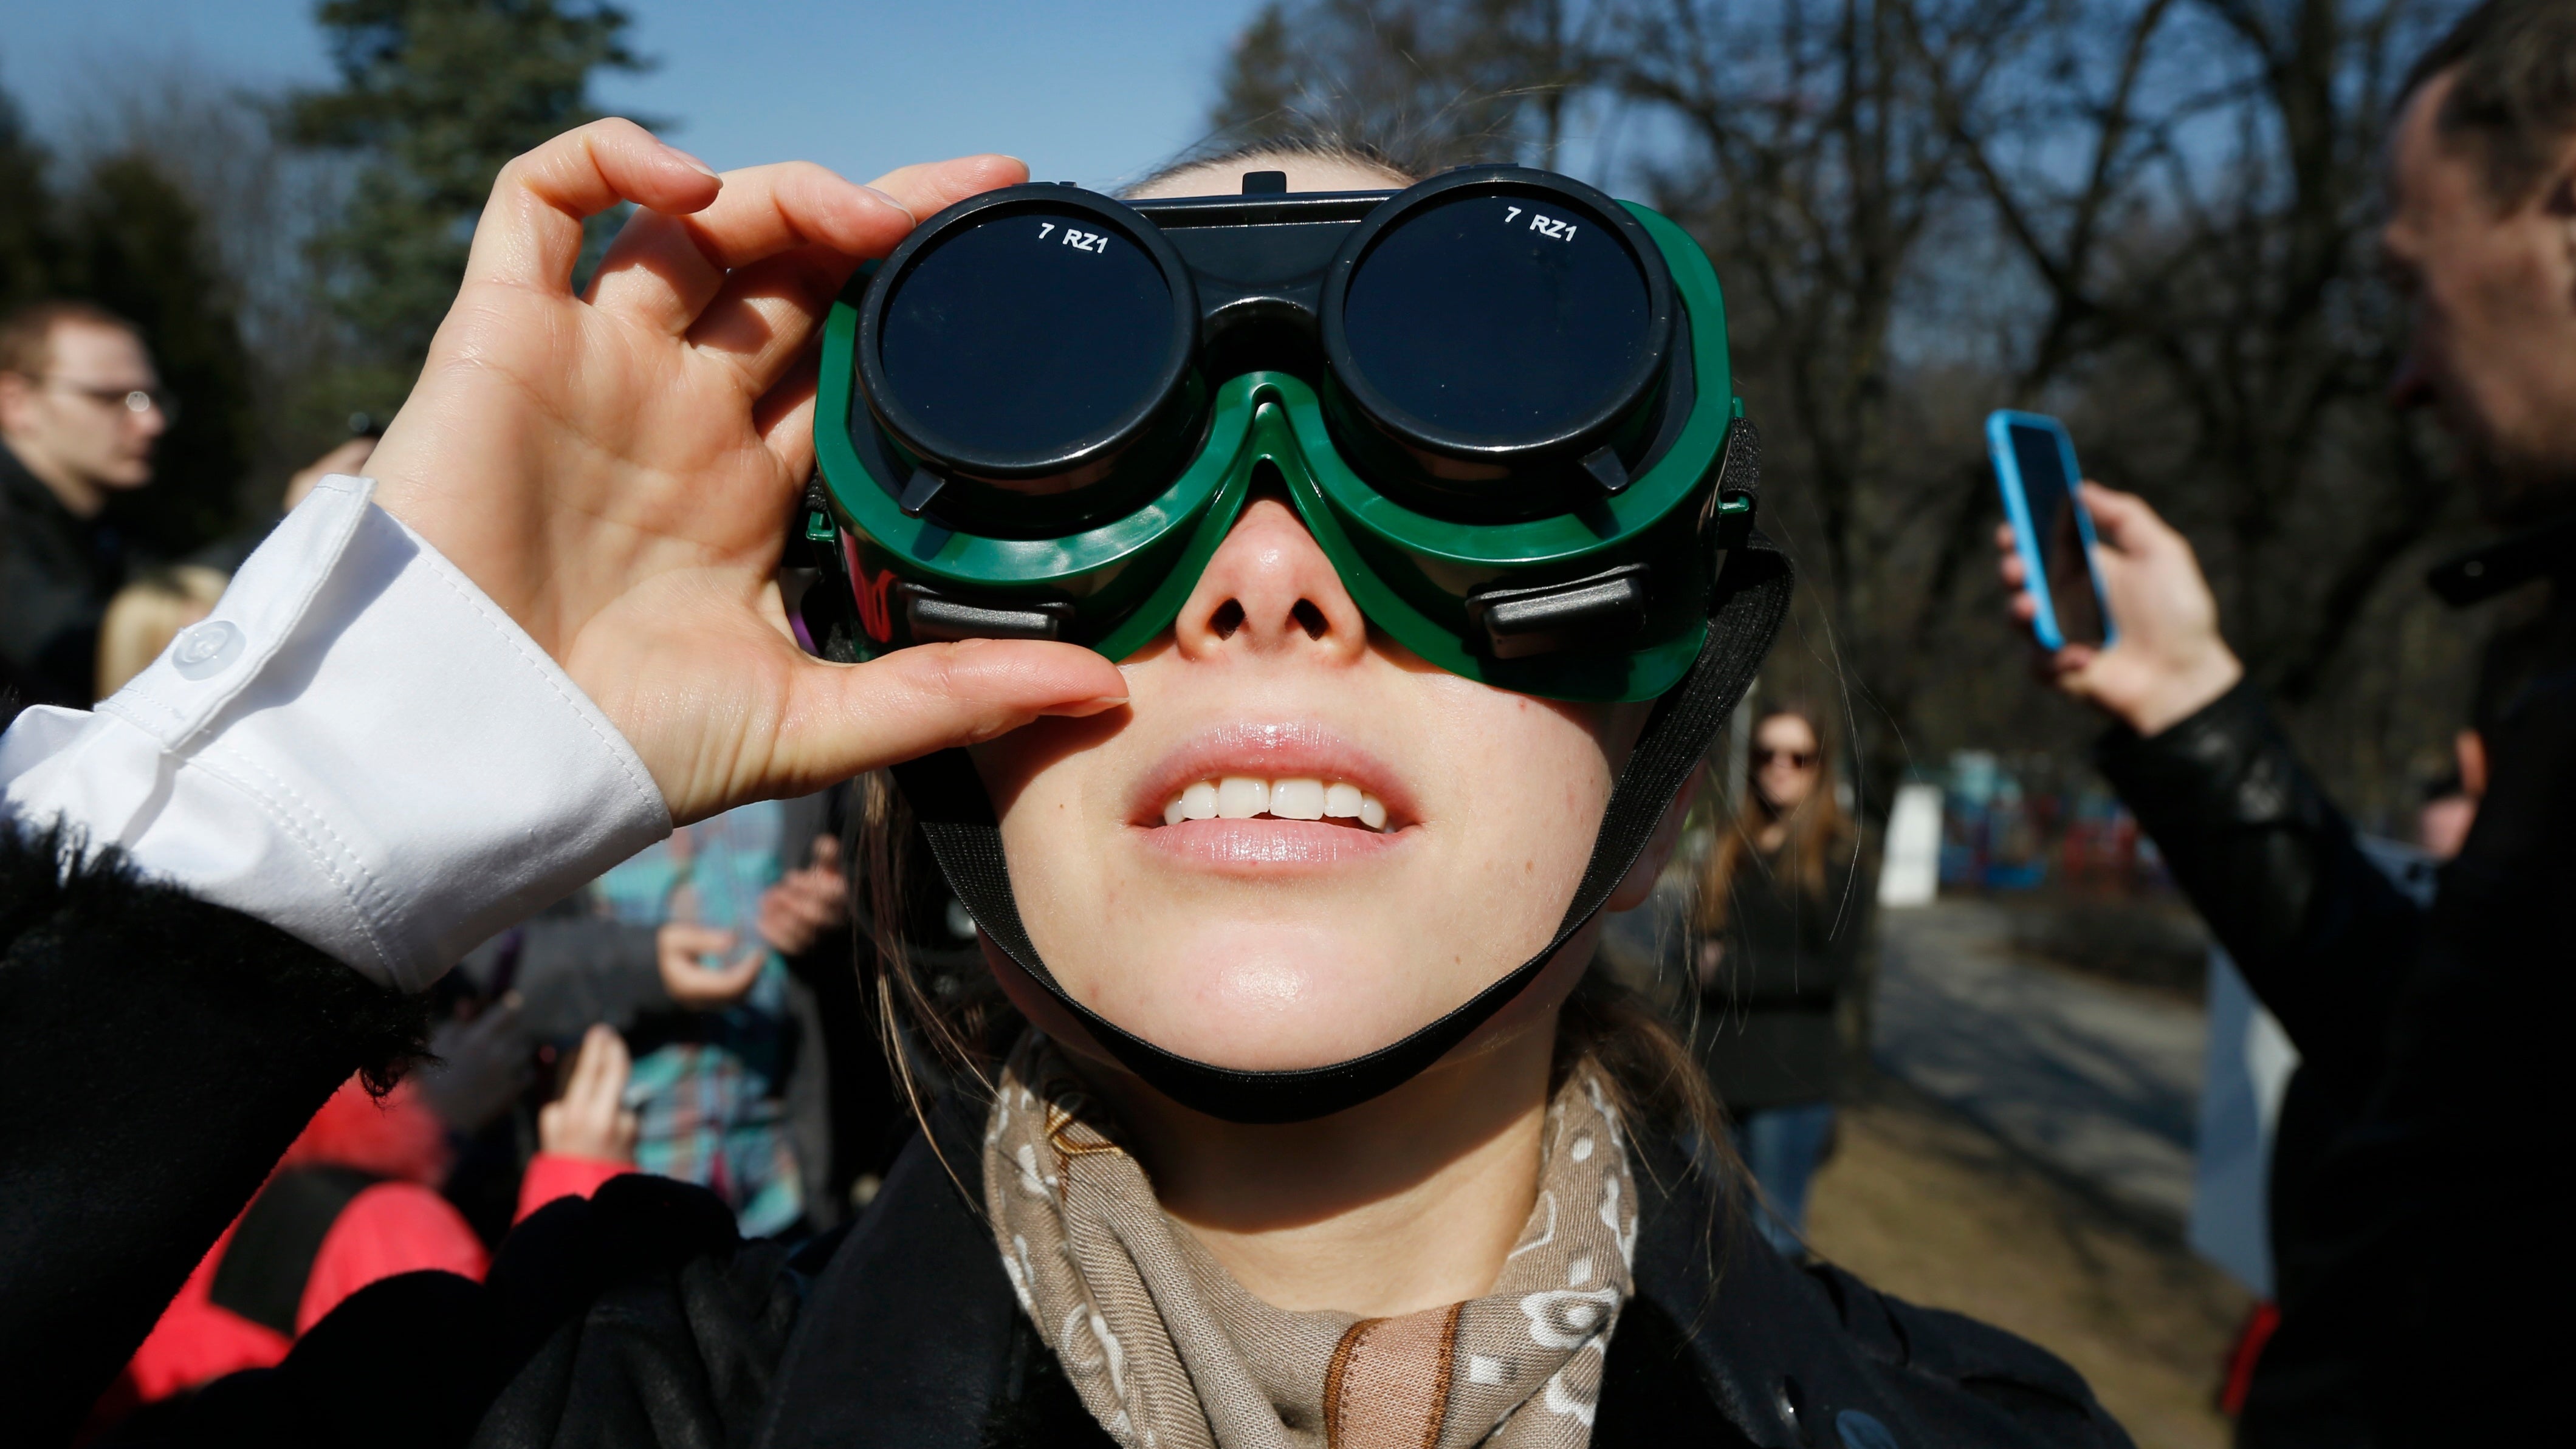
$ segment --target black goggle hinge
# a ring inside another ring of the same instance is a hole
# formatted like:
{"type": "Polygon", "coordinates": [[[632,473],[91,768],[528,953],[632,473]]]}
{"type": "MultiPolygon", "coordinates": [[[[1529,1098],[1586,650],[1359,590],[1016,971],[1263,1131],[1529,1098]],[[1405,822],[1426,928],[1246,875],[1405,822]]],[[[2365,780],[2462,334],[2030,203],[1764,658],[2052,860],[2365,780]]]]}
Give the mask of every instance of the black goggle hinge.
{"type": "Polygon", "coordinates": [[[1646,623],[1650,569],[1645,563],[1629,563],[1580,579],[1550,585],[1479,588],[1467,597],[1465,610],[1487,656],[1503,660],[1527,658],[1586,645],[1611,644],[1639,633],[1646,623]]]}
{"type": "Polygon", "coordinates": [[[1003,605],[969,602],[908,581],[896,584],[906,629],[913,643],[952,642],[975,638],[1059,641],[1066,637],[1074,621],[1074,605],[1062,602],[1040,602],[1003,605]]]}

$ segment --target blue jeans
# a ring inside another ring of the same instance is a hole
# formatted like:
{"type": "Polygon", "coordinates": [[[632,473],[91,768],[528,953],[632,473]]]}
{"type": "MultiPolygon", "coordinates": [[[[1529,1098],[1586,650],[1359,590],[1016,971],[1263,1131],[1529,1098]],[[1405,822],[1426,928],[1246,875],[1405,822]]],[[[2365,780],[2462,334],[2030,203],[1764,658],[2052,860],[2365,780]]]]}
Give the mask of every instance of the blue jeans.
{"type": "Polygon", "coordinates": [[[1744,1114],[1731,1131],[1735,1147],[1758,1185],[1767,1208],[1757,1220],[1765,1239],[1784,1256],[1800,1256],[1809,1189],[1834,1119],[1834,1106],[1828,1101],[1754,1110],[1744,1114]]]}

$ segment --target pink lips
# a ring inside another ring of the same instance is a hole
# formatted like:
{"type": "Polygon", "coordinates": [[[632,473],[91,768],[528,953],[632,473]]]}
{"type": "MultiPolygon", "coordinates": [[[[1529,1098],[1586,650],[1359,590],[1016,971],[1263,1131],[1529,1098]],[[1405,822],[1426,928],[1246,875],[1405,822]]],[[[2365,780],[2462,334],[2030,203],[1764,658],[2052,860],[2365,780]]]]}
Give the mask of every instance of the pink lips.
{"type": "Polygon", "coordinates": [[[1382,833],[1343,824],[1266,818],[1186,821],[1145,831],[1143,843],[1154,851],[1180,861],[1222,871],[1263,872],[1324,867],[1378,858],[1401,845],[1401,837],[1392,830],[1382,833]]]}
{"type": "Polygon", "coordinates": [[[1143,829],[1142,844],[1177,861],[1231,873],[1310,869],[1376,858],[1402,845],[1405,827],[1418,818],[1412,799],[1383,760],[1326,727],[1310,723],[1230,725],[1195,735],[1162,759],[1140,782],[1130,802],[1130,823],[1143,829]],[[1377,797],[1388,809],[1388,824],[1382,832],[1359,828],[1355,822],[1309,821],[1272,818],[1190,820],[1168,825],[1162,820],[1166,804],[1189,785],[1231,776],[1271,779],[1305,777],[1352,784],[1377,797]]]}

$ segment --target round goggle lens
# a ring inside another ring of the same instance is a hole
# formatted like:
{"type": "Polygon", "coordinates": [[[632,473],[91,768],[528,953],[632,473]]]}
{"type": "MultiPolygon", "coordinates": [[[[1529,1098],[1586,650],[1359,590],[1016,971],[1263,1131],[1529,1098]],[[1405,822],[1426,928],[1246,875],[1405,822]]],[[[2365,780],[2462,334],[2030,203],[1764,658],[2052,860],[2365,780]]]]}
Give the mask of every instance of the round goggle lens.
{"type": "Polygon", "coordinates": [[[1135,241],[1080,213],[1013,208],[988,220],[959,228],[913,259],[887,298],[879,349],[887,385],[911,420],[970,459],[1039,460],[1069,451],[1115,428],[1151,398],[1170,366],[1175,304],[1161,270],[1135,241]]]}
{"type": "Polygon", "coordinates": [[[1497,446],[1554,439],[1593,420],[1628,387],[1651,346],[1651,307],[1648,284],[1621,239],[1582,212],[1527,194],[1465,194],[1395,222],[1352,273],[1342,313],[1351,360],[1384,400],[1435,431],[1497,446]]]}

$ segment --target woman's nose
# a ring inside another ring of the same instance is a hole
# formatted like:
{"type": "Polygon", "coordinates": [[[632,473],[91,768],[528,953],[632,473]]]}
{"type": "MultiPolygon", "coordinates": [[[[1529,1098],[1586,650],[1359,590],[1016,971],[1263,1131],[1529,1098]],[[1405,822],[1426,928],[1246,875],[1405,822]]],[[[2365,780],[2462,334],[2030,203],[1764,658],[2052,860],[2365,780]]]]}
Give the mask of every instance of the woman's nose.
{"type": "Polygon", "coordinates": [[[1210,561],[1174,623],[1176,642],[1184,657],[1212,660],[1230,657],[1308,657],[1323,664],[1355,661],[1366,648],[1366,622],[1330,561],[1288,503],[1274,497],[1257,497],[1248,505],[1210,561]]]}

